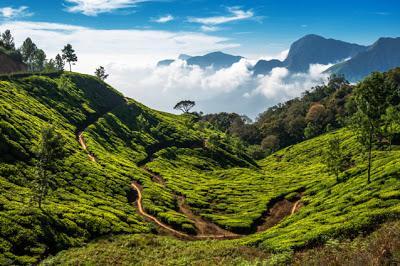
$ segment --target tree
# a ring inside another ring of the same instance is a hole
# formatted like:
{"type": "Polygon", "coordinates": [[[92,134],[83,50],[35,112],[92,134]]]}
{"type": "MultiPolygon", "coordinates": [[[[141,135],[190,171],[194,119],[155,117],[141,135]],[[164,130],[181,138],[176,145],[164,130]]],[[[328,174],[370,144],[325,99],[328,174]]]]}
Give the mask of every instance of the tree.
{"type": "Polygon", "coordinates": [[[343,171],[345,170],[346,163],[340,143],[340,139],[336,136],[333,137],[335,138],[330,139],[328,145],[328,146],[325,152],[325,164],[328,172],[335,175],[337,183],[338,181],[339,183],[339,174],[343,171]]]}
{"type": "Polygon", "coordinates": [[[101,66],[97,68],[95,72],[95,74],[99,79],[103,80],[107,79],[109,75],[105,73],[105,70],[103,66],[101,66]]]}
{"type": "Polygon", "coordinates": [[[38,205],[41,210],[42,204],[48,193],[54,180],[57,169],[57,164],[66,156],[66,152],[64,148],[65,142],[61,134],[56,131],[53,126],[48,126],[42,129],[39,141],[36,148],[37,163],[36,168],[36,175],[34,180],[33,191],[34,192],[33,199],[38,205]]]}
{"type": "Polygon", "coordinates": [[[63,59],[61,55],[60,57],[60,54],[57,54],[55,58],[55,66],[58,71],[63,71],[64,69],[65,64],[63,59]]]}
{"type": "Polygon", "coordinates": [[[73,49],[71,44],[67,44],[62,50],[62,59],[66,60],[66,62],[68,62],[70,70],[70,72],[72,71],[71,64],[72,63],[73,65],[73,63],[78,61],[77,55],[75,54],[75,50],[73,49]]]}
{"type": "Polygon", "coordinates": [[[46,56],[45,52],[41,49],[36,49],[32,56],[31,69],[34,71],[42,71],[45,67],[46,60],[46,56]]]}
{"type": "Polygon", "coordinates": [[[29,37],[23,42],[23,43],[20,49],[22,57],[24,63],[28,65],[28,69],[31,70],[32,70],[32,61],[33,63],[35,53],[37,49],[37,47],[29,37]]]}
{"type": "Polygon", "coordinates": [[[384,122],[382,118],[386,111],[393,96],[393,92],[390,87],[385,85],[385,74],[376,72],[365,78],[363,82],[358,84],[354,92],[354,99],[357,110],[350,121],[352,126],[357,133],[357,138],[360,143],[363,146],[368,158],[367,175],[368,183],[371,182],[372,147],[376,139],[381,139],[383,126],[384,122]]]}
{"type": "Polygon", "coordinates": [[[307,123],[309,123],[310,122],[315,124],[320,123],[322,122],[325,116],[326,109],[323,104],[318,103],[314,103],[310,108],[307,113],[305,118],[307,123]]]}
{"type": "Polygon", "coordinates": [[[389,150],[391,150],[392,142],[394,135],[400,133],[400,112],[397,107],[396,109],[394,106],[389,106],[386,110],[385,114],[382,117],[384,125],[383,129],[383,133],[388,142],[389,146],[389,150]]]}
{"type": "Polygon", "coordinates": [[[0,45],[4,47],[7,50],[15,50],[15,46],[14,39],[11,34],[10,30],[7,29],[1,36],[0,45]]]}
{"type": "Polygon", "coordinates": [[[180,110],[184,113],[188,113],[195,105],[195,102],[190,100],[185,100],[178,102],[174,107],[175,110],[180,110]]]}
{"type": "Polygon", "coordinates": [[[44,70],[48,72],[54,71],[58,70],[56,68],[55,60],[53,59],[49,59],[51,60],[46,60],[45,64],[44,65],[44,70]]]}
{"type": "Polygon", "coordinates": [[[262,140],[261,145],[261,146],[263,150],[268,150],[272,153],[279,149],[279,140],[278,136],[274,135],[268,135],[262,140]]]}

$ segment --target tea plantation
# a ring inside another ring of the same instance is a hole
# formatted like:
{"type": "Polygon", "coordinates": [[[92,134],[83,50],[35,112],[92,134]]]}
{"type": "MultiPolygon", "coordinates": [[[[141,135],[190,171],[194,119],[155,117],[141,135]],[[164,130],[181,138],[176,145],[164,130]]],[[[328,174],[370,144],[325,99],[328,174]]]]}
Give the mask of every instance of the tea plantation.
{"type": "Polygon", "coordinates": [[[352,131],[344,128],[286,148],[256,162],[245,154],[236,139],[216,130],[207,122],[197,122],[196,117],[189,114],[178,116],[153,110],[133,100],[125,97],[105,83],[91,76],[73,73],[49,73],[51,74],[2,76],[0,83],[0,264],[33,264],[59,252],[74,247],[79,247],[92,240],[98,239],[84,248],[75,248],[45,260],[44,264],[94,264],[151,264],[153,258],[172,265],[203,264],[225,264],[258,263],[271,258],[270,253],[279,256],[323,244],[329,240],[351,238],[363,233],[371,232],[382,223],[400,218],[400,148],[395,145],[391,151],[373,149],[372,182],[367,184],[364,155],[352,131]],[[51,123],[66,140],[67,158],[57,165],[56,177],[51,184],[52,190],[40,211],[32,201],[32,181],[36,173],[35,147],[42,128],[51,123]],[[179,198],[183,199],[193,214],[224,229],[239,234],[240,238],[233,240],[182,241],[168,236],[154,236],[161,231],[137,213],[135,204],[136,194],[129,186],[133,180],[142,185],[143,206],[146,211],[174,229],[196,235],[197,229],[194,221],[180,210],[179,198]],[[339,182],[325,170],[324,156],[329,140],[337,136],[341,141],[344,152],[351,160],[351,164],[341,173],[339,182]],[[277,224],[264,230],[258,230],[271,208],[284,200],[290,204],[298,203],[299,208],[291,215],[287,215],[277,224]],[[81,131],[89,150],[82,149],[76,138],[81,131]],[[88,159],[88,151],[95,157],[95,162],[88,159]]]}

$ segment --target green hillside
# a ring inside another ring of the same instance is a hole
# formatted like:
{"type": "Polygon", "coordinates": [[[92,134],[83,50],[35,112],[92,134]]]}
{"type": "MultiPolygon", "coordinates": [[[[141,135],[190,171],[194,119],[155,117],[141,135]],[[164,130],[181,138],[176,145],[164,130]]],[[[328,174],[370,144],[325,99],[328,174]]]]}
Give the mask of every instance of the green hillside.
{"type": "Polygon", "coordinates": [[[400,214],[400,149],[395,145],[391,151],[379,149],[373,150],[372,183],[366,183],[366,164],[355,136],[350,129],[341,129],[285,148],[256,163],[245,152],[238,139],[215,130],[208,122],[198,122],[196,116],[188,114],[178,116],[153,110],[125,97],[102,81],[90,76],[72,73],[52,73],[44,75],[17,75],[2,78],[0,82],[1,101],[0,180],[0,264],[32,264],[62,250],[80,246],[94,239],[102,238],[82,249],[73,249],[48,260],[49,264],[79,264],[75,259],[88,260],[88,263],[127,264],[150,264],[153,258],[155,264],[209,264],[224,262],[234,264],[284,258],[295,251],[320,245],[331,239],[353,237],[363,232],[370,232],[384,222],[398,219],[400,214]],[[56,178],[51,184],[52,192],[46,199],[41,211],[32,201],[32,183],[36,169],[35,148],[42,128],[51,123],[66,140],[67,158],[57,165],[56,178]],[[340,176],[340,183],[324,169],[324,154],[330,140],[338,136],[351,163],[340,176]],[[165,225],[196,239],[202,237],[232,236],[233,240],[218,240],[186,241],[174,239],[169,236],[160,237],[153,234],[171,234],[142,217],[136,210],[137,191],[130,187],[133,181],[141,186],[144,210],[165,225]],[[88,149],[83,149],[77,140],[81,131],[88,149]],[[119,246],[124,246],[113,254],[120,254],[119,260],[110,254],[119,246]],[[130,248],[135,248],[136,258],[128,252],[130,248]],[[97,254],[109,254],[111,261],[97,254]],[[95,159],[89,160],[88,153],[95,159]]]}

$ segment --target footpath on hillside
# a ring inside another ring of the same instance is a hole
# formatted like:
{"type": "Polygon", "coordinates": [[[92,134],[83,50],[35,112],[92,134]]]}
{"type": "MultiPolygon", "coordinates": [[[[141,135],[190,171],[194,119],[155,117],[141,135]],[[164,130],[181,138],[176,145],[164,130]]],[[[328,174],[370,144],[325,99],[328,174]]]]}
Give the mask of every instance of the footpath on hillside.
{"type": "MultiPolygon", "coordinates": [[[[135,190],[137,195],[136,202],[138,213],[146,219],[154,223],[163,230],[176,237],[189,240],[210,239],[234,239],[244,236],[221,228],[215,224],[210,222],[195,214],[191,211],[189,206],[185,202],[185,198],[182,196],[178,197],[179,211],[192,221],[196,227],[197,235],[192,235],[179,231],[164,223],[154,216],[146,212],[142,203],[143,196],[142,194],[143,190],[141,186],[138,182],[134,181],[131,184],[131,188],[135,190]]],[[[256,227],[257,232],[265,230],[277,224],[284,218],[295,213],[301,206],[300,199],[293,203],[287,200],[282,200],[277,202],[269,209],[266,212],[260,220],[261,224],[256,227]]],[[[96,163],[97,161],[96,155],[89,151],[83,135],[83,133],[88,126],[76,134],[78,143],[87,154],[90,161],[96,163]]],[[[153,181],[165,184],[165,182],[160,175],[155,174],[146,168],[145,164],[151,160],[153,154],[149,154],[145,162],[139,165],[140,168],[151,176],[153,181]]]]}

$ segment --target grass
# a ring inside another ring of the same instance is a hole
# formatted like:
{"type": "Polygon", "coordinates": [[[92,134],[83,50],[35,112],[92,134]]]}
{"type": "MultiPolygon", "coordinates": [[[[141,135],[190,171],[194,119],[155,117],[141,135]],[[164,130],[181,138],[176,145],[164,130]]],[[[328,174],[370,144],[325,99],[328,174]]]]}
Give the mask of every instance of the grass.
{"type": "Polygon", "coordinates": [[[400,150],[397,146],[390,152],[375,149],[373,153],[372,183],[366,184],[365,161],[353,133],[345,129],[323,135],[286,148],[256,163],[242,152],[235,139],[214,130],[206,123],[197,123],[188,115],[177,116],[153,110],[131,99],[127,99],[103,82],[86,75],[53,73],[41,76],[31,75],[9,76],[0,82],[0,192],[0,264],[33,264],[47,256],[68,248],[81,246],[94,239],[103,238],[83,248],[64,252],[46,262],[64,264],[90,264],[119,262],[129,264],[144,264],[168,262],[172,265],[196,263],[201,265],[222,262],[226,264],[262,263],[266,257],[278,263],[292,258],[293,252],[321,245],[331,240],[353,237],[373,230],[386,221],[399,219],[400,210],[400,150]],[[43,213],[30,203],[32,193],[30,187],[35,171],[34,147],[42,127],[49,123],[54,123],[67,141],[68,158],[58,168],[57,177],[52,184],[54,190],[46,200],[43,213]],[[186,203],[194,213],[224,228],[245,235],[237,240],[184,242],[166,237],[147,235],[156,228],[138,215],[132,204],[134,196],[129,184],[134,180],[140,182],[143,188],[143,203],[145,210],[178,230],[189,232],[195,231],[193,222],[179,211],[177,197],[183,194],[186,203]],[[254,233],[257,225],[271,204],[282,198],[293,199],[301,191],[301,202],[303,207],[296,213],[264,232],[254,233]],[[351,167],[341,174],[339,183],[327,173],[323,164],[323,155],[329,140],[335,135],[341,139],[344,152],[352,158],[351,167]],[[76,133],[82,130],[90,152],[96,156],[98,162],[91,162],[76,140],[76,133]],[[164,183],[153,182],[151,173],[143,169],[144,162],[146,168],[162,177],[164,183]]]}

